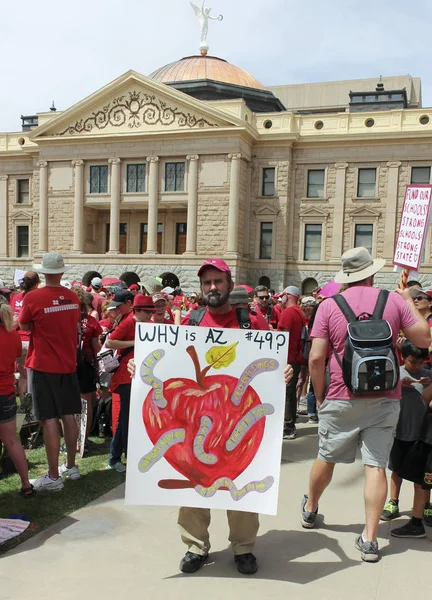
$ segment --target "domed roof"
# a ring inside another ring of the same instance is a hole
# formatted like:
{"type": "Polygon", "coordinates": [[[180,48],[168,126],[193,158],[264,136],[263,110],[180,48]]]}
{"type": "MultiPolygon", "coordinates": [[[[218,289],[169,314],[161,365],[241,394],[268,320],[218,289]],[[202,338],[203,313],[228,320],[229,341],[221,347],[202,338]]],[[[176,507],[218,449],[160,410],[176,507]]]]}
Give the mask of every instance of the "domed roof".
{"type": "Polygon", "coordinates": [[[162,83],[169,84],[177,82],[183,82],[201,80],[211,80],[254,89],[265,89],[261,83],[245,70],[217,57],[205,56],[190,56],[169,64],[153,72],[149,77],[155,81],[162,83]]]}

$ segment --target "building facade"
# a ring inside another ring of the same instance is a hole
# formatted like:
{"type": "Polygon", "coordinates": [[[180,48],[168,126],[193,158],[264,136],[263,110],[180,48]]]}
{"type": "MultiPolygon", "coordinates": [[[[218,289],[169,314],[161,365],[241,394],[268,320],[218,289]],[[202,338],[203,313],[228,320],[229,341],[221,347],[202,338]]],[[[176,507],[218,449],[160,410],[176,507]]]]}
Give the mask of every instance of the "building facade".
{"type": "MultiPolygon", "coordinates": [[[[48,251],[59,251],[73,267],[70,279],[81,279],[85,272],[94,269],[107,276],[133,270],[142,278],[172,273],[184,289],[197,289],[196,268],[208,256],[224,257],[233,269],[235,282],[256,285],[263,282],[279,289],[288,284],[303,286],[305,292],[328,281],[339,267],[341,253],[356,244],[368,247],[373,255],[386,258],[389,264],[379,276],[378,283],[392,285],[397,281],[391,262],[406,184],[431,182],[432,150],[432,110],[422,109],[420,80],[407,77],[384,80],[376,92],[368,92],[373,82],[360,81],[349,97],[346,81],[323,85],[321,90],[291,86],[265,89],[251,75],[221,60],[208,57],[189,57],[145,77],[132,70],[65,111],[44,113],[26,119],[23,132],[0,134],[0,278],[10,281],[16,268],[27,268],[48,251]]],[[[430,234],[425,248],[421,277],[427,285],[432,281],[432,251],[430,234]]]]}

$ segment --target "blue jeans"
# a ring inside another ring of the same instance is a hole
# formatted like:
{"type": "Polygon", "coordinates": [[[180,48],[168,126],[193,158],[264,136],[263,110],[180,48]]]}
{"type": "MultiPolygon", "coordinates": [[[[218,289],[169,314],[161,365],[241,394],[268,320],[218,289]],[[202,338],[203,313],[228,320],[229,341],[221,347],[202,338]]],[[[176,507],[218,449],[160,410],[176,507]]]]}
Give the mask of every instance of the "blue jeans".
{"type": "Polygon", "coordinates": [[[310,389],[307,395],[307,408],[308,414],[309,416],[313,415],[316,416],[317,414],[316,398],[314,392],[313,386],[311,382],[310,387],[310,389]]]}
{"type": "Polygon", "coordinates": [[[117,427],[110,446],[110,451],[109,464],[112,465],[120,461],[123,453],[127,456],[128,430],[129,422],[131,384],[121,384],[116,388],[115,392],[119,394],[120,398],[120,409],[117,427]]]}

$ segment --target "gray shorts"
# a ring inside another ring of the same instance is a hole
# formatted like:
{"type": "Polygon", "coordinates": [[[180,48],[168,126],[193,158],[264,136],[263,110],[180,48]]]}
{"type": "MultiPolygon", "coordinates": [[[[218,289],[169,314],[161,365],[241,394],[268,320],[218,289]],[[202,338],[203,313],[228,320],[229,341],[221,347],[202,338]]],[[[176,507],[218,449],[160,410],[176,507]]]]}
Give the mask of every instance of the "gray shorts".
{"type": "Polygon", "coordinates": [[[360,448],[363,464],[373,466],[385,468],[387,465],[394,438],[400,410],[400,401],[381,397],[377,398],[360,397],[354,400],[324,400],[319,410],[319,447],[318,458],[325,462],[332,463],[354,463],[357,449],[360,448]]]}

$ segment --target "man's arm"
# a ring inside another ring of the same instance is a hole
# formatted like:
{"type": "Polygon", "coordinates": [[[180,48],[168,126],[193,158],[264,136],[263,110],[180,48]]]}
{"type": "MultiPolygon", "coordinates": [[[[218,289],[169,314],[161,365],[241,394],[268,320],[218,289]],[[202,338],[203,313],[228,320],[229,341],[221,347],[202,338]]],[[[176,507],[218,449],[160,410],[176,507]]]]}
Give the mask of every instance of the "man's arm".
{"type": "Polygon", "coordinates": [[[116,350],[120,350],[134,346],[134,340],[125,341],[121,340],[115,340],[108,338],[105,344],[107,348],[115,349],[116,350]]]}
{"type": "Polygon", "coordinates": [[[429,324],[417,309],[408,288],[404,290],[395,290],[405,301],[412,313],[417,318],[417,322],[409,327],[405,327],[403,330],[407,339],[420,348],[428,348],[431,344],[431,334],[429,324]]]}
{"type": "Polygon", "coordinates": [[[309,370],[317,402],[318,409],[323,402],[325,394],[325,370],[326,362],[329,340],[322,338],[313,338],[309,359],[309,370]]]}

